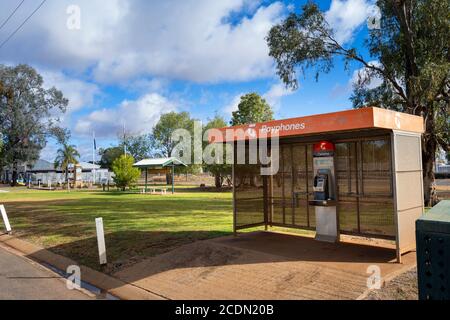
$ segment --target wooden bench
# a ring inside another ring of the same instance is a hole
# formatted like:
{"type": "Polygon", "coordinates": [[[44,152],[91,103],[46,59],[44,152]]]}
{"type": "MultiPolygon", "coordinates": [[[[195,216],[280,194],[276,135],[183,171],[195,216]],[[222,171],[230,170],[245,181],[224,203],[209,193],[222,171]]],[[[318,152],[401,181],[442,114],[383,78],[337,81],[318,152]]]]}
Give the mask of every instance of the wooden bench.
{"type": "Polygon", "coordinates": [[[167,189],[163,188],[148,187],[146,193],[146,188],[142,188],[141,193],[142,194],[147,194],[145,193],[154,194],[167,195],[167,189]]]}

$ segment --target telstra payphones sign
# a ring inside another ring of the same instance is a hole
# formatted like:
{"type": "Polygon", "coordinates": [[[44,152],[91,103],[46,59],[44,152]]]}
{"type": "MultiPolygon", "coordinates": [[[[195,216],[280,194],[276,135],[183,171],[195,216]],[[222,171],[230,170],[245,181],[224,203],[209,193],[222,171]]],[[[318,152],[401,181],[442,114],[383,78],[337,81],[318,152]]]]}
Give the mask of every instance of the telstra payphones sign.
{"type": "Polygon", "coordinates": [[[261,129],[261,133],[264,134],[271,134],[283,132],[297,131],[306,129],[306,124],[302,122],[303,123],[299,123],[285,124],[283,123],[272,126],[267,125],[263,125],[261,129]]]}

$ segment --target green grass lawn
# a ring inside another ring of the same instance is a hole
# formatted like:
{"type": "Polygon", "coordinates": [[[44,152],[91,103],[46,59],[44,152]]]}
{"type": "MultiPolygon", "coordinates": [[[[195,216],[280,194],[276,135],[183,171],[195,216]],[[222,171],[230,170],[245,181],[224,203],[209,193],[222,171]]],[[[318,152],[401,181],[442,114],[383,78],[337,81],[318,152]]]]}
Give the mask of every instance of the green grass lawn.
{"type": "Polygon", "coordinates": [[[193,192],[188,188],[179,188],[177,194],[164,196],[95,191],[31,191],[24,189],[13,189],[8,193],[0,193],[0,204],[5,204],[15,235],[40,245],[56,253],[69,257],[82,264],[99,269],[95,225],[95,218],[102,217],[104,221],[109,265],[106,271],[111,273],[148,257],[166,252],[178,246],[198,240],[206,239],[232,234],[232,194],[228,192],[219,193],[211,192],[193,192]]]}
{"type": "MultiPolygon", "coordinates": [[[[190,187],[177,186],[177,193],[173,195],[145,195],[134,193],[91,191],[48,191],[28,190],[24,188],[8,189],[10,193],[0,193],[0,204],[5,204],[15,235],[42,246],[56,253],[69,257],[82,264],[99,270],[95,224],[95,218],[100,217],[104,219],[105,233],[109,265],[104,271],[112,273],[149,257],[169,251],[179,246],[196,241],[232,234],[232,192],[206,192],[190,187]]],[[[381,210],[380,206],[372,207],[362,217],[364,222],[370,221],[372,225],[379,226],[379,230],[385,230],[386,220],[379,220],[380,214],[372,214],[381,210]]],[[[309,231],[290,229],[287,231],[302,234],[309,234],[309,231]]],[[[252,212],[253,206],[240,209],[247,214],[252,212]]],[[[342,222],[345,226],[346,220],[343,214],[342,222]]],[[[348,220],[349,226],[354,224],[353,220],[348,220]]],[[[274,228],[279,231],[286,231],[282,228],[274,228]]],[[[393,222],[387,225],[393,226],[393,222]]]]}

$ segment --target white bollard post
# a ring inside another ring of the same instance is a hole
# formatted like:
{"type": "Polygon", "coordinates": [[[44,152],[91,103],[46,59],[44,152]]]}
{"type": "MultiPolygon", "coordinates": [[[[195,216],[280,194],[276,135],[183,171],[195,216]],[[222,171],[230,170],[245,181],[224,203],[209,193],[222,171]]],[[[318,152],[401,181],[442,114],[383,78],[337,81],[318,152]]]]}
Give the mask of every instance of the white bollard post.
{"type": "Polygon", "coordinates": [[[50,180],[48,182],[49,189],[51,192],[52,188],[52,184],[50,180]]]}
{"type": "Polygon", "coordinates": [[[107,263],[106,249],[105,242],[103,220],[102,218],[98,218],[95,220],[96,224],[96,228],[98,244],[99,257],[100,265],[106,265],[107,263]]]}
{"type": "Polygon", "coordinates": [[[4,205],[0,205],[0,209],[1,213],[7,233],[11,233],[12,231],[9,221],[4,205]]]}

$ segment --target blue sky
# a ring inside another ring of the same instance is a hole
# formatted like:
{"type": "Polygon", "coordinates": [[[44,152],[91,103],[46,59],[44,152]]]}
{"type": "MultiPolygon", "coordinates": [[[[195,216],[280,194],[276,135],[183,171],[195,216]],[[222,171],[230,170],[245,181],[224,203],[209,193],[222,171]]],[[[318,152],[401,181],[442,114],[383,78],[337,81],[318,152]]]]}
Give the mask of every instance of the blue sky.
{"type": "MultiPolygon", "coordinates": [[[[229,119],[241,95],[250,92],[258,92],[273,106],[277,119],[349,109],[352,82],[356,73],[362,66],[354,64],[345,72],[342,61],[337,60],[334,69],[328,74],[322,74],[316,83],[313,71],[299,78],[300,89],[293,93],[283,87],[275,73],[274,63],[267,54],[267,48],[264,38],[270,28],[292,11],[299,12],[305,1],[223,0],[218,1],[196,0],[177,1],[119,0],[104,1],[96,0],[48,0],[38,13],[0,50],[0,63],[6,64],[29,63],[41,73],[47,86],[57,86],[70,100],[69,110],[63,117],[63,124],[71,130],[74,144],[78,146],[84,160],[91,160],[92,133],[95,129],[98,147],[107,147],[115,143],[123,125],[134,134],[150,132],[162,113],[170,111],[189,111],[193,117],[205,121],[217,114],[229,119]]],[[[362,44],[367,34],[366,20],[372,2],[368,0],[334,0],[330,1],[317,1],[342,43],[362,49],[362,44]]],[[[26,0],[6,26],[0,30],[0,39],[5,39],[41,1],[26,0]]],[[[0,24],[18,4],[19,0],[3,0],[0,24]]],[[[51,140],[42,154],[43,159],[53,160],[56,147],[51,140]]]]}

